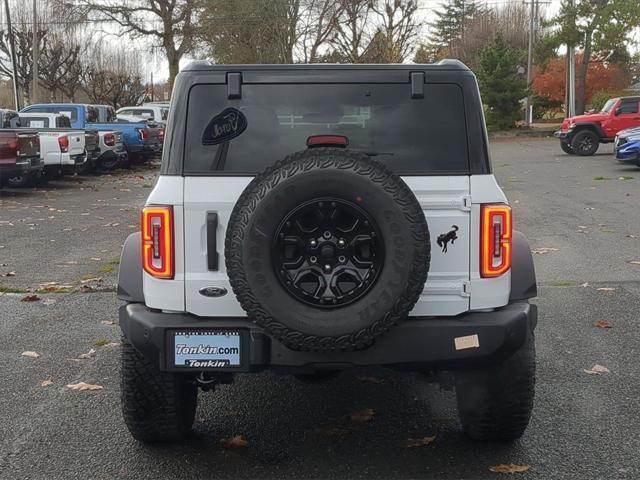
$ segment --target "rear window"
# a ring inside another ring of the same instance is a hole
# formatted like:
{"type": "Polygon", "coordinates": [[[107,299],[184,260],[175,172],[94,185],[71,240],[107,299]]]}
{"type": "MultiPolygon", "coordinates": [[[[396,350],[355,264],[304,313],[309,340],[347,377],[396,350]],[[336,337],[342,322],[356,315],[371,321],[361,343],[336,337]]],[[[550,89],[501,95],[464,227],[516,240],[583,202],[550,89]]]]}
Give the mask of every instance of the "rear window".
{"type": "Polygon", "coordinates": [[[399,174],[460,174],[469,172],[466,125],[462,89],[456,84],[426,84],[424,99],[411,99],[411,85],[407,84],[330,84],[298,85],[278,84],[242,85],[242,98],[228,100],[226,85],[196,85],[190,91],[187,123],[184,174],[244,173],[254,174],[291,153],[305,149],[307,137],[315,135],[340,135],[348,137],[350,149],[364,152],[382,162],[399,174]],[[225,125],[225,118],[237,121],[242,126],[233,133],[212,138],[211,133],[234,127],[225,125]]]}
{"type": "Polygon", "coordinates": [[[31,107],[25,110],[25,112],[32,113],[49,113],[60,114],[68,117],[73,121],[77,120],[77,109],[74,107],[67,107],[63,106],[55,107],[47,107],[40,106],[36,107],[31,107]]]}
{"type": "Polygon", "coordinates": [[[49,117],[21,117],[21,124],[26,127],[35,128],[49,128],[49,117]]]}

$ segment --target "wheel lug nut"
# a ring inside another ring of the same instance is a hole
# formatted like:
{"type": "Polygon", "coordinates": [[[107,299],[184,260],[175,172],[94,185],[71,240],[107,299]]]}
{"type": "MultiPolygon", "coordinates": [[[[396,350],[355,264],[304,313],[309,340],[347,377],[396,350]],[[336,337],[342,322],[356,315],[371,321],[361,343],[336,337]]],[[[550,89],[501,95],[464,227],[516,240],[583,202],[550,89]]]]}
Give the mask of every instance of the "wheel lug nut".
{"type": "Polygon", "coordinates": [[[315,247],[317,245],[317,241],[315,239],[311,239],[309,243],[309,244],[311,247],[315,247]]]}
{"type": "Polygon", "coordinates": [[[324,270],[328,272],[329,271],[331,270],[331,265],[327,264],[324,265],[324,270]]]}
{"type": "Polygon", "coordinates": [[[323,237],[327,239],[331,238],[332,235],[330,231],[326,231],[323,233],[323,237]]]}
{"type": "Polygon", "coordinates": [[[337,243],[339,247],[345,247],[346,245],[346,243],[344,239],[339,239],[337,243]]]}
{"type": "Polygon", "coordinates": [[[317,257],[313,256],[312,255],[309,259],[311,263],[316,263],[317,261],[317,257]]]}
{"type": "Polygon", "coordinates": [[[346,261],[346,257],[344,256],[340,256],[338,259],[340,263],[344,263],[346,261]]]}

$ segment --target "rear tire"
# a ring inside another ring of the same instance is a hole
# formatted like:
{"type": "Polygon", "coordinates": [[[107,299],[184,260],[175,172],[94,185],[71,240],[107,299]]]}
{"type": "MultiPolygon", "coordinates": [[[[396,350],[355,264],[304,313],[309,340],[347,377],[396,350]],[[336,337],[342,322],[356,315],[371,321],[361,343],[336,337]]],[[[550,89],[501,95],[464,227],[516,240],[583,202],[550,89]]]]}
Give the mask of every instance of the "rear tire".
{"type": "Polygon", "coordinates": [[[567,142],[561,140],[560,145],[563,152],[570,155],[574,155],[575,153],[571,147],[567,142]]]}
{"type": "Polygon", "coordinates": [[[528,426],[533,406],[535,386],[535,344],[532,332],[524,345],[514,354],[500,365],[469,371],[464,371],[456,373],[456,393],[460,420],[465,434],[473,440],[488,441],[512,441],[521,437],[528,426]]]}
{"type": "Polygon", "coordinates": [[[139,441],[152,443],[159,442],[173,442],[183,439],[191,429],[194,421],[197,404],[197,386],[182,375],[162,372],[138,351],[123,336],[122,345],[121,370],[121,399],[124,420],[132,436],[139,441]]]}
{"type": "Polygon", "coordinates": [[[17,176],[6,179],[6,185],[12,188],[24,188],[33,186],[36,182],[36,175],[32,174],[27,174],[25,175],[17,176]]]}
{"type": "Polygon", "coordinates": [[[583,156],[591,156],[595,154],[599,147],[599,137],[593,130],[582,130],[575,134],[571,142],[571,148],[576,155],[583,156]]]}

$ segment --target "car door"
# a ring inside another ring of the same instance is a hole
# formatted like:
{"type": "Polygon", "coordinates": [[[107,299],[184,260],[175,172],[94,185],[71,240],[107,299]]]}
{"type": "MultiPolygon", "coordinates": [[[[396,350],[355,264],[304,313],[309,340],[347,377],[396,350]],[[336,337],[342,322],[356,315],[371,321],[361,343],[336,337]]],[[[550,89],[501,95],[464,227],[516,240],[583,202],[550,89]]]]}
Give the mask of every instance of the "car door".
{"type": "Polygon", "coordinates": [[[614,125],[614,133],[629,128],[640,126],[640,107],[639,109],[640,100],[637,96],[633,98],[623,98],[615,111],[613,123],[614,125]]]}

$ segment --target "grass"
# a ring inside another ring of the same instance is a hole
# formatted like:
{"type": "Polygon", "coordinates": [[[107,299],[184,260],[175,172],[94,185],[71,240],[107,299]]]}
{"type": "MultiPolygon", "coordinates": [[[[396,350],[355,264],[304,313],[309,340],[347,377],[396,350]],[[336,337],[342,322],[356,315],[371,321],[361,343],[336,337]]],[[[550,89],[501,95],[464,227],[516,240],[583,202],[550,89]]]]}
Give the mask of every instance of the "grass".
{"type": "Polygon", "coordinates": [[[93,343],[93,345],[96,347],[101,347],[106,345],[110,343],[110,341],[106,339],[100,339],[93,343]]]}
{"type": "Polygon", "coordinates": [[[598,176],[594,177],[594,180],[610,180],[614,179],[611,177],[598,176]]]}
{"type": "Polygon", "coordinates": [[[29,293],[29,290],[19,287],[9,285],[1,284],[0,285],[0,293],[29,293]]]}
{"type": "Polygon", "coordinates": [[[151,184],[146,183],[142,185],[144,189],[145,188],[153,188],[153,185],[151,184]]]}
{"type": "Polygon", "coordinates": [[[46,287],[40,288],[35,291],[38,293],[51,293],[56,294],[71,293],[75,290],[73,286],[48,286],[46,287]]]}
{"type": "Polygon", "coordinates": [[[628,176],[624,175],[626,176],[621,176],[620,175],[619,180],[625,181],[632,180],[635,178],[632,176],[628,176]]]}
{"type": "Polygon", "coordinates": [[[118,258],[113,258],[99,267],[98,272],[101,273],[110,273],[114,271],[116,266],[120,264],[120,259],[118,258]]]}
{"type": "Polygon", "coordinates": [[[558,281],[554,281],[550,283],[550,286],[559,287],[564,287],[571,286],[573,283],[569,281],[564,280],[560,280],[558,281]]]}

